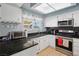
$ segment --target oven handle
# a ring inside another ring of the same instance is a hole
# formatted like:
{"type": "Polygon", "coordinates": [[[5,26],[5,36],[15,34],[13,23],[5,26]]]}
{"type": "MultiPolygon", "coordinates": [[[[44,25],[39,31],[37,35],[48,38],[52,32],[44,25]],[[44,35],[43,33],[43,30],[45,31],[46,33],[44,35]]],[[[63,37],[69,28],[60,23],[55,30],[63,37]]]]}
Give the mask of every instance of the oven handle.
{"type": "MultiPolygon", "coordinates": [[[[73,39],[73,38],[66,37],[58,36],[61,37],[62,37],[63,41],[65,39],[71,41],[72,43],[73,39]]],[[[59,38],[57,37],[56,37],[57,40],[59,38]]]]}

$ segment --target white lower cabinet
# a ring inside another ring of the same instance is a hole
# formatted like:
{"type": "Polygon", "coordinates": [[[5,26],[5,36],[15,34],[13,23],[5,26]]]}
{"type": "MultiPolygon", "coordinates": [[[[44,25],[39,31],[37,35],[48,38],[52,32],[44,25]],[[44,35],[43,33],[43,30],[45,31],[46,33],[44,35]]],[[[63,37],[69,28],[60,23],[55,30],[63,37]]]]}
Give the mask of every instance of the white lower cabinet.
{"type": "Polygon", "coordinates": [[[40,51],[48,47],[49,45],[49,35],[45,35],[47,36],[42,36],[40,39],[40,45],[39,43],[40,49],[40,51]]]}
{"type": "Polygon", "coordinates": [[[73,55],[75,56],[79,56],[79,39],[75,38],[73,40],[73,55]]]}
{"type": "Polygon", "coordinates": [[[34,38],[34,41],[39,43],[38,44],[37,47],[38,45],[38,52],[39,52],[48,47],[50,43],[49,38],[50,40],[50,36],[48,35],[44,35],[46,36],[37,37],[39,38],[34,38]]]}
{"type": "Polygon", "coordinates": [[[24,50],[20,52],[14,54],[11,56],[35,56],[37,52],[37,46],[37,45],[30,48],[24,50]]]}
{"type": "Polygon", "coordinates": [[[77,47],[73,47],[73,51],[74,49],[73,54],[75,56],[79,56],[79,48],[77,47]]]}
{"type": "Polygon", "coordinates": [[[34,41],[39,43],[38,46],[38,52],[39,52],[48,47],[48,46],[52,46],[50,47],[55,48],[55,35],[44,35],[46,36],[39,37],[34,39],[34,41]]]}
{"type": "Polygon", "coordinates": [[[39,52],[51,45],[53,47],[55,47],[55,36],[50,35],[47,35],[43,36],[31,39],[32,40],[38,43],[39,44],[35,46],[22,51],[12,55],[13,56],[33,56],[37,54],[39,52]]]}

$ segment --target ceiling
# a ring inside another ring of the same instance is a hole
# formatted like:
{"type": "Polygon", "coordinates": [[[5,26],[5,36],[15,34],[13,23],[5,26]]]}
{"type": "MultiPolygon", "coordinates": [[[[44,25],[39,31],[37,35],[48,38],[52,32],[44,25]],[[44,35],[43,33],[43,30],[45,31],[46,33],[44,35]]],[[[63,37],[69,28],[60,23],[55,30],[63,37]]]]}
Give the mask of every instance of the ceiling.
{"type": "Polygon", "coordinates": [[[53,12],[63,9],[69,7],[76,5],[76,3],[15,3],[12,5],[15,5],[19,7],[27,9],[28,8],[32,10],[43,14],[47,14],[53,12]]]}
{"type": "Polygon", "coordinates": [[[45,14],[46,14],[57,11],[58,10],[59,10],[72,6],[76,4],[70,3],[43,3],[38,6],[34,7],[31,7],[35,10],[37,10],[45,14]]]}

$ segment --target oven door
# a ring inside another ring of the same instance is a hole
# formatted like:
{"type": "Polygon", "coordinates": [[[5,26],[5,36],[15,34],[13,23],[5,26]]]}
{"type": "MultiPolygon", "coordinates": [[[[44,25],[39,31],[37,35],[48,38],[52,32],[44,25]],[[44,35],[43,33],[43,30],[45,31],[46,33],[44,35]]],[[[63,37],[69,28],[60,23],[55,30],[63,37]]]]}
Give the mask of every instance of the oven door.
{"type": "Polygon", "coordinates": [[[56,46],[67,50],[72,52],[72,39],[68,38],[62,38],[62,43],[63,41],[62,46],[57,43],[59,43],[58,40],[60,39],[56,39],[56,46]]]}
{"type": "Polygon", "coordinates": [[[62,39],[62,45],[59,45],[59,37],[57,37],[56,40],[56,50],[68,55],[72,55],[72,38],[61,37],[62,39]]]}

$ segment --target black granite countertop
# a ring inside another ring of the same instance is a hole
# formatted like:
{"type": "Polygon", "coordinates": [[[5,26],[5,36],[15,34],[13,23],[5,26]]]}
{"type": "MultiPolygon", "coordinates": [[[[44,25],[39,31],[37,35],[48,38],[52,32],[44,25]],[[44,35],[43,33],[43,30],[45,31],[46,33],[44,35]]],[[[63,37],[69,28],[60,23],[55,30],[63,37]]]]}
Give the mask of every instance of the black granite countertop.
{"type": "Polygon", "coordinates": [[[43,36],[48,35],[48,33],[44,32],[40,32],[42,33],[29,33],[27,39],[37,38],[43,36]]]}
{"type": "MultiPolygon", "coordinates": [[[[38,43],[37,43],[33,41],[34,42],[30,41],[32,42],[28,42],[24,44],[23,49],[21,49],[17,51],[15,51],[15,53],[12,53],[14,54],[18,52],[19,52],[32,47],[38,45],[38,43]]],[[[12,54],[11,54],[11,55],[12,55],[12,54]]]]}
{"type": "Polygon", "coordinates": [[[46,34],[38,34],[36,35],[25,38],[28,39],[37,38],[43,36],[48,35],[46,34]]]}
{"type": "MultiPolygon", "coordinates": [[[[43,36],[48,35],[48,34],[44,32],[45,33],[33,33],[29,34],[29,36],[27,38],[23,37],[24,38],[19,38],[7,40],[3,40],[1,41],[0,39],[0,56],[9,56],[16,53],[21,51],[32,47],[36,45],[38,45],[38,43],[31,40],[33,38],[37,38],[43,36]]],[[[1,38],[2,38],[2,37],[1,36],[1,38]]]]}
{"type": "Polygon", "coordinates": [[[39,43],[37,43],[33,41],[29,41],[29,42],[25,39],[19,39],[17,40],[8,40],[0,42],[0,56],[9,56],[16,53],[21,51],[32,47],[38,44],[39,43]]]}

